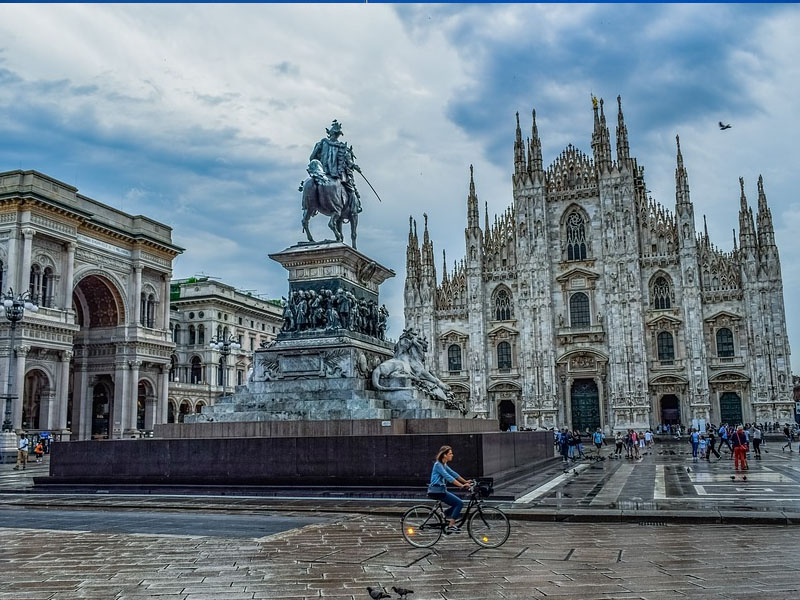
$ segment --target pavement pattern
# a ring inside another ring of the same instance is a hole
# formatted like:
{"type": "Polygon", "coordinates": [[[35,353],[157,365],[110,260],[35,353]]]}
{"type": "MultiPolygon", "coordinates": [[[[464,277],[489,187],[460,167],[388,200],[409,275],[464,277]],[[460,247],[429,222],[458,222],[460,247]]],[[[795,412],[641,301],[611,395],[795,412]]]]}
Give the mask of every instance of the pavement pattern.
{"type": "MultiPolygon", "coordinates": [[[[445,537],[432,549],[417,549],[407,545],[400,535],[398,518],[381,515],[318,515],[324,521],[277,534],[250,538],[198,535],[193,536],[29,529],[0,527],[0,599],[72,600],[76,598],[190,600],[239,600],[260,598],[369,600],[366,586],[403,587],[415,590],[411,600],[529,599],[538,598],[623,599],[727,598],[796,598],[800,592],[800,580],[795,573],[797,528],[783,526],[671,525],[513,522],[511,539],[498,550],[479,549],[464,533],[445,537]]],[[[201,529],[205,515],[195,514],[201,529]]]]}

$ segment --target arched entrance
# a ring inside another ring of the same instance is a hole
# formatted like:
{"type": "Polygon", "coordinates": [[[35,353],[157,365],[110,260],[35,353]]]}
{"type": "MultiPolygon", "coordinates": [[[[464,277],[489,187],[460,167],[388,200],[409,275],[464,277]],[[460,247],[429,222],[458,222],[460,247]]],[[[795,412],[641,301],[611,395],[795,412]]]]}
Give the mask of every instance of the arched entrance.
{"type": "Polygon", "coordinates": [[[669,394],[671,395],[666,395],[661,398],[661,423],[666,424],[675,425],[680,424],[681,420],[680,415],[680,402],[676,395],[669,394]]]}
{"type": "Polygon", "coordinates": [[[169,403],[168,401],[167,413],[168,411],[167,418],[167,423],[174,423],[176,422],[175,415],[175,409],[172,401],[170,401],[169,403]]]}
{"type": "Polygon", "coordinates": [[[42,429],[44,425],[42,418],[42,408],[43,402],[49,395],[51,391],[48,375],[40,369],[33,369],[25,375],[22,408],[22,429],[42,429]]]}
{"type": "Polygon", "coordinates": [[[178,423],[184,423],[184,418],[187,414],[191,414],[191,408],[190,403],[185,399],[181,404],[179,408],[178,423]]]}
{"type": "Polygon", "coordinates": [[[152,396],[148,384],[144,381],[139,381],[137,388],[137,405],[136,428],[140,431],[145,429],[147,402],[148,396],[152,396]]]}
{"type": "Polygon", "coordinates": [[[92,402],[92,420],[91,439],[110,439],[110,421],[113,395],[108,387],[105,383],[98,383],[94,388],[92,402]]]}
{"type": "Polygon", "coordinates": [[[742,406],[740,396],[734,392],[723,392],[720,397],[720,422],[734,426],[743,423],[742,406]]]}
{"type": "Polygon", "coordinates": [[[573,381],[571,392],[571,400],[572,430],[576,429],[584,432],[587,428],[592,431],[601,426],[599,398],[599,392],[596,382],[592,379],[577,379],[573,381]]]}
{"type": "Polygon", "coordinates": [[[516,408],[514,402],[510,400],[502,400],[498,406],[498,419],[501,431],[508,431],[511,425],[516,425],[516,408]]]}

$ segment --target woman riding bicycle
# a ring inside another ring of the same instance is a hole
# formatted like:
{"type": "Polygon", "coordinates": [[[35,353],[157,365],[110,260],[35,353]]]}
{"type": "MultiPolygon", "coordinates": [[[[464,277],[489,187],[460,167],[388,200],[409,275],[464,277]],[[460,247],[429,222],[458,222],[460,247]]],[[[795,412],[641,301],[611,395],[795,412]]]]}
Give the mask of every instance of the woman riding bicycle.
{"type": "Polygon", "coordinates": [[[450,506],[444,513],[449,522],[446,533],[459,533],[460,529],[455,523],[461,512],[464,502],[456,495],[447,491],[447,483],[452,483],[459,487],[468,487],[472,482],[464,479],[446,464],[452,460],[454,455],[452,447],[448,446],[442,446],[437,454],[432,470],[430,483],[428,487],[428,496],[433,499],[440,500],[450,506]]]}

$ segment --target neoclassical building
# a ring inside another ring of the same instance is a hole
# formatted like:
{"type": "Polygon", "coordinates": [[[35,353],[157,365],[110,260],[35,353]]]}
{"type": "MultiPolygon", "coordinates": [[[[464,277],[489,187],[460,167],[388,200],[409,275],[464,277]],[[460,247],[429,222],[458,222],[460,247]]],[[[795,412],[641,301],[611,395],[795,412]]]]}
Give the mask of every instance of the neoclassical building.
{"type": "Polygon", "coordinates": [[[213,405],[219,396],[244,383],[251,365],[254,350],[275,339],[283,324],[282,311],[279,301],[263,299],[224,283],[207,277],[193,277],[172,281],[170,331],[175,347],[171,361],[167,422],[182,422],[184,414],[199,412],[203,406],[213,405]],[[210,342],[215,339],[235,339],[242,347],[226,356],[210,347],[210,342]]]}
{"type": "Polygon", "coordinates": [[[631,153],[620,100],[614,157],[602,100],[594,105],[590,156],[570,145],[546,168],[534,114],[530,138],[524,141],[517,116],[512,182],[513,202],[503,215],[481,226],[474,177],[470,167],[464,258],[438,279],[426,216],[421,247],[414,222],[410,223],[405,290],[405,325],[421,329],[432,344],[432,365],[477,413],[499,418],[502,426],[604,428],[607,432],[631,427],[644,428],[663,423],[690,424],[693,418],[714,422],[792,421],[794,417],[789,343],[787,338],[780,261],[763,181],[757,181],[757,210],[755,217],[740,179],[739,214],[739,231],[729,252],[713,245],[706,230],[698,234],[684,161],[678,140],[674,210],[668,209],[649,198],[643,170],[631,153]]]}
{"type": "Polygon", "coordinates": [[[76,188],[35,171],[0,172],[0,290],[29,290],[40,308],[36,313],[27,312],[18,327],[15,348],[9,348],[9,323],[0,317],[0,384],[6,392],[9,364],[13,361],[15,369],[12,414],[12,427],[30,432],[48,430],[65,439],[117,438],[137,436],[167,419],[170,360],[174,346],[169,329],[170,284],[173,260],[183,250],[172,243],[170,227],[141,215],[130,215],[78,193],[76,188]]]}

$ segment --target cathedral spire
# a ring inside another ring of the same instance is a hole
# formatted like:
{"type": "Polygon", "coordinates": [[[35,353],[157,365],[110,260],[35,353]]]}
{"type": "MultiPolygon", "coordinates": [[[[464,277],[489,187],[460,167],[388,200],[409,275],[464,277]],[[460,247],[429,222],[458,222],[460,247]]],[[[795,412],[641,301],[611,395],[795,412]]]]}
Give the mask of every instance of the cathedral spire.
{"type": "Polygon", "coordinates": [[[514,150],[515,174],[518,175],[526,171],[525,147],[523,143],[519,117],[519,111],[516,114],[516,128],[514,150]]]}
{"type": "Polygon", "coordinates": [[[756,248],[756,237],[753,219],[752,210],[748,205],[744,189],[744,181],[741,176],[739,179],[740,185],[740,210],[739,214],[740,236],[740,247],[744,250],[756,248]]]}
{"type": "Polygon", "coordinates": [[[432,279],[434,284],[436,279],[434,259],[434,249],[433,244],[430,239],[428,228],[428,217],[427,213],[424,213],[424,224],[423,241],[421,249],[421,275],[423,279],[432,279]]]}
{"type": "Polygon", "coordinates": [[[406,259],[406,286],[412,285],[412,282],[418,281],[420,274],[420,253],[416,231],[416,223],[410,215],[409,220],[409,234],[406,259]]]}
{"type": "Polygon", "coordinates": [[[475,189],[473,165],[470,165],[470,173],[469,192],[467,204],[467,229],[479,229],[479,217],[478,200],[475,189]]]}
{"type": "Polygon", "coordinates": [[[735,253],[738,251],[736,235],[736,231],[735,228],[731,231],[733,231],[733,252],[735,253]]]}
{"type": "Polygon", "coordinates": [[[599,170],[609,169],[611,162],[611,156],[609,134],[604,113],[603,100],[592,96],[594,115],[594,129],[592,137],[592,145],[595,164],[599,170]],[[599,114],[598,111],[598,102],[599,104],[599,114]]]}
{"type": "Polygon", "coordinates": [[[763,178],[759,174],[758,183],[758,213],[757,217],[758,235],[758,239],[759,245],[763,247],[775,245],[773,224],[770,210],[768,206],[766,197],[763,186],[763,178]]]}
{"type": "Polygon", "coordinates": [[[620,165],[630,158],[630,152],[627,129],[624,120],[621,102],[621,96],[618,95],[618,122],[616,131],[617,141],[617,161],[620,165]]]}
{"type": "Polygon", "coordinates": [[[443,267],[442,284],[446,283],[448,280],[447,261],[446,256],[446,252],[443,248],[443,264],[442,262],[443,267]]]}
{"type": "Polygon", "coordinates": [[[679,136],[676,134],[677,156],[677,164],[675,177],[676,181],[676,206],[691,205],[689,190],[688,177],[686,171],[680,146],[679,136]]]}
{"type": "Polygon", "coordinates": [[[485,209],[484,220],[485,224],[484,229],[484,233],[487,237],[490,231],[490,226],[488,212],[488,202],[485,202],[485,209]]]}
{"type": "Polygon", "coordinates": [[[704,242],[707,248],[708,247],[710,246],[710,239],[708,231],[707,220],[707,218],[705,214],[703,215],[704,235],[704,242]]]}
{"type": "Polygon", "coordinates": [[[531,137],[529,145],[529,160],[528,164],[529,172],[533,175],[539,173],[543,173],[542,153],[541,142],[539,136],[538,128],[536,122],[536,112],[534,108],[532,111],[532,124],[531,137]]]}

